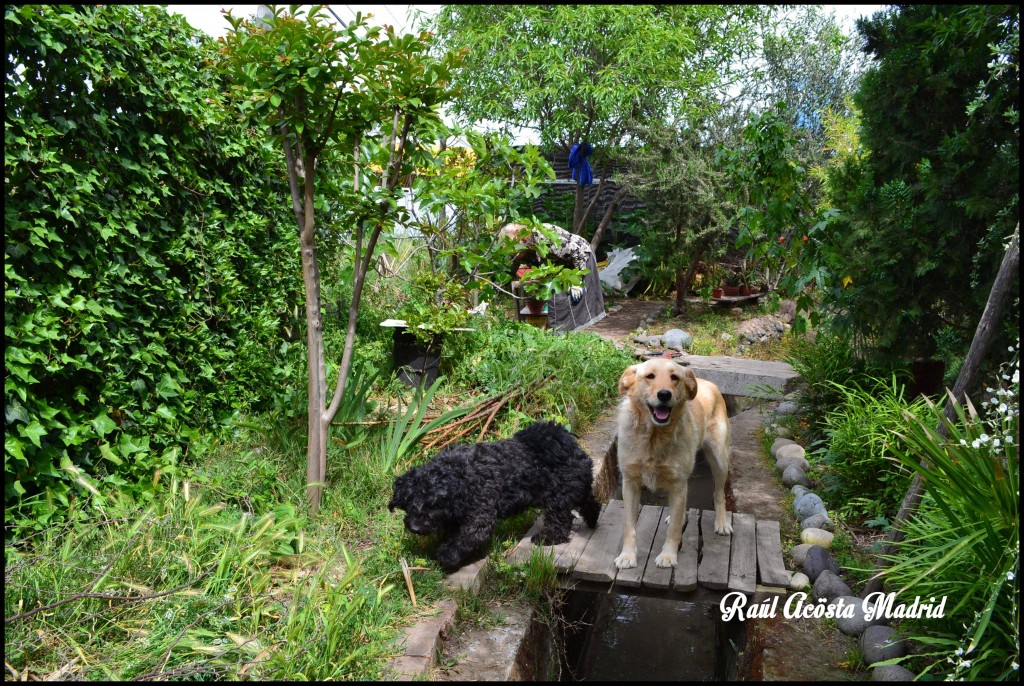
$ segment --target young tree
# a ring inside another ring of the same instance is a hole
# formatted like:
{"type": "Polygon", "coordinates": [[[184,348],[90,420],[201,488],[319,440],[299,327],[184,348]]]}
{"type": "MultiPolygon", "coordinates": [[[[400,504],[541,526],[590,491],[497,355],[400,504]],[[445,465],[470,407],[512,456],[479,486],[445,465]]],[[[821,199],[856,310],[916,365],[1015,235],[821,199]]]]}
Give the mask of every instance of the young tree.
{"type": "Polygon", "coordinates": [[[606,183],[614,149],[637,135],[644,123],[666,121],[670,113],[694,114],[715,106],[716,94],[731,75],[736,56],[753,47],[757,20],[766,10],[756,6],[691,5],[666,6],[634,5],[445,5],[432,22],[442,50],[465,50],[466,60],[452,78],[460,93],[452,110],[472,122],[490,120],[506,126],[536,129],[546,150],[565,150],[582,141],[593,145],[595,171],[600,180],[597,192],[585,207],[582,186],[576,192],[572,232],[581,234],[606,183]]]}
{"type": "Polygon", "coordinates": [[[661,126],[646,137],[651,143],[633,153],[629,171],[623,174],[622,183],[631,193],[644,201],[648,209],[640,242],[641,264],[656,255],[673,273],[676,291],[674,314],[684,314],[686,306],[685,297],[690,288],[697,265],[707,254],[717,258],[727,237],[727,221],[729,202],[726,192],[726,176],[716,163],[714,143],[695,131],[677,127],[661,126]]]}
{"type": "Polygon", "coordinates": [[[428,34],[398,36],[392,28],[370,27],[360,14],[344,28],[325,20],[320,7],[315,5],[303,18],[300,9],[291,17],[278,8],[257,23],[227,15],[232,27],[222,46],[223,66],[236,81],[232,90],[243,113],[255,124],[261,126],[283,151],[300,245],[306,300],[308,387],[307,495],[312,511],[318,511],[326,469],[326,452],[330,424],[341,402],[351,364],[362,288],[380,237],[402,218],[401,183],[418,165],[429,163],[425,148],[417,142],[438,120],[436,109],[448,96],[447,83],[455,58],[448,54],[435,59],[428,54],[428,34]],[[343,231],[350,234],[354,250],[354,279],[344,348],[333,394],[328,401],[317,237],[343,231]],[[339,209],[345,227],[319,227],[315,218],[331,204],[339,209]]]}

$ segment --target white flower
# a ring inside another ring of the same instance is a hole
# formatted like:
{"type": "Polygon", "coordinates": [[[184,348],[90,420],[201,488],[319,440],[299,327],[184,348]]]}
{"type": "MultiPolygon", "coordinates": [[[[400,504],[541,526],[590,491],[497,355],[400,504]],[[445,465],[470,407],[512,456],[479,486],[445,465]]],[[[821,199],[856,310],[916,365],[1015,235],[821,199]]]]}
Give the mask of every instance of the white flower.
{"type": "Polygon", "coordinates": [[[1015,661],[1011,664],[1012,670],[1017,671],[1019,668],[1019,664],[1015,661]]]}
{"type": "Polygon", "coordinates": [[[1014,573],[1011,571],[1007,571],[1006,576],[1007,581],[1012,581],[1015,577],[1014,573]]]}
{"type": "Polygon", "coordinates": [[[972,664],[972,660],[964,660],[961,665],[961,666],[965,668],[969,668],[972,664]]]}
{"type": "Polygon", "coordinates": [[[959,657],[960,655],[961,657],[964,653],[963,649],[961,648],[957,648],[954,654],[959,657]]]}
{"type": "Polygon", "coordinates": [[[992,441],[992,445],[995,449],[996,448],[1000,447],[1000,439],[997,438],[992,441]]]}

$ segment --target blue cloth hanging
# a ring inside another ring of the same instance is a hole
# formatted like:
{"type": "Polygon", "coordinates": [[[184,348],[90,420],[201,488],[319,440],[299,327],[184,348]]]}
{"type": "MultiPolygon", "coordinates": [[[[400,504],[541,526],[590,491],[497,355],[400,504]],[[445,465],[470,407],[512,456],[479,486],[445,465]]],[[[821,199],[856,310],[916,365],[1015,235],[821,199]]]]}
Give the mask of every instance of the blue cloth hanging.
{"type": "Polygon", "coordinates": [[[572,179],[577,181],[582,186],[593,184],[593,174],[590,163],[587,161],[587,157],[593,152],[593,147],[587,143],[581,143],[573,146],[569,155],[568,164],[572,173],[572,179]]]}

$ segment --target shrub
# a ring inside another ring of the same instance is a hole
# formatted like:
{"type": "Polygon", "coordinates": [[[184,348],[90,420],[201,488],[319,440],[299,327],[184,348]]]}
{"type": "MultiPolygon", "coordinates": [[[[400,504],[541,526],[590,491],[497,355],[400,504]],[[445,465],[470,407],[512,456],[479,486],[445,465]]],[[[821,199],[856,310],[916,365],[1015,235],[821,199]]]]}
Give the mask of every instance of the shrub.
{"type": "Polygon", "coordinates": [[[797,393],[797,400],[805,417],[810,421],[811,439],[820,438],[825,415],[840,404],[843,398],[842,389],[870,386],[872,379],[887,377],[891,372],[859,356],[849,338],[844,335],[820,330],[816,336],[796,340],[785,360],[800,374],[802,384],[797,393]]]}
{"type": "Polygon", "coordinates": [[[889,386],[880,380],[867,388],[848,387],[832,382],[839,399],[835,406],[823,419],[827,444],[810,458],[825,468],[822,480],[824,499],[846,516],[870,517],[881,524],[897,510],[909,483],[911,473],[891,458],[900,447],[895,432],[904,427],[906,415],[917,416],[926,408],[923,396],[910,402],[904,398],[903,388],[893,376],[889,386]]]}
{"type": "Polygon", "coordinates": [[[5,7],[5,44],[8,56],[5,89],[5,510],[42,527],[77,489],[96,492],[96,479],[119,488],[149,489],[187,457],[204,450],[200,433],[238,411],[265,408],[272,396],[264,392],[302,371],[280,332],[293,315],[300,293],[297,246],[265,208],[286,206],[277,183],[268,177],[262,147],[220,107],[220,84],[206,63],[215,53],[213,43],[161,8],[141,6],[33,6],[5,7]]]}
{"type": "Polygon", "coordinates": [[[922,477],[926,491],[920,509],[904,524],[906,535],[885,574],[888,583],[906,596],[947,597],[946,616],[910,622],[915,637],[932,650],[923,657],[930,663],[924,671],[949,680],[1017,680],[1019,676],[1019,557],[1019,352],[998,390],[991,388],[985,418],[980,417],[968,399],[964,405],[955,404],[956,421],[947,421],[942,410],[928,401],[928,411],[917,417],[907,414],[896,459],[922,477]],[[940,437],[932,426],[945,425],[949,438],[940,437]]]}

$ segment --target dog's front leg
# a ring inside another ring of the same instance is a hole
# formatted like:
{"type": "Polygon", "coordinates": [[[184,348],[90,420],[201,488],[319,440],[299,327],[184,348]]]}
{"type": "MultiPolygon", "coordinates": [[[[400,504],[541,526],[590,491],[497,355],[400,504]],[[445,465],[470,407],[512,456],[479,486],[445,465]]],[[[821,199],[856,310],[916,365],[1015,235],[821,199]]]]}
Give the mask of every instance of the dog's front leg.
{"type": "Polygon", "coordinates": [[[443,541],[437,548],[436,557],[445,571],[450,572],[459,569],[473,558],[479,556],[491,538],[495,522],[495,514],[492,510],[487,512],[471,513],[454,534],[443,541]]]}
{"type": "Polygon", "coordinates": [[[683,527],[686,518],[687,482],[671,484],[669,502],[669,519],[666,540],[661,552],[655,560],[656,566],[662,568],[676,566],[683,527]]]}
{"type": "Polygon", "coordinates": [[[619,569],[633,568],[637,566],[636,545],[636,522],[638,518],[640,505],[641,483],[639,479],[628,477],[624,471],[622,485],[624,505],[624,522],[621,553],[614,561],[615,566],[619,569]]]}

